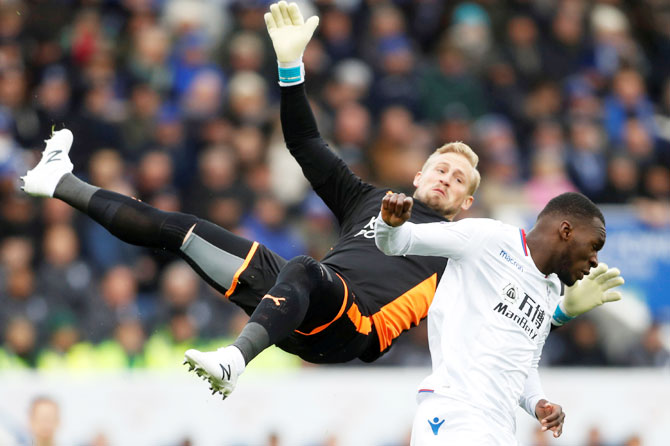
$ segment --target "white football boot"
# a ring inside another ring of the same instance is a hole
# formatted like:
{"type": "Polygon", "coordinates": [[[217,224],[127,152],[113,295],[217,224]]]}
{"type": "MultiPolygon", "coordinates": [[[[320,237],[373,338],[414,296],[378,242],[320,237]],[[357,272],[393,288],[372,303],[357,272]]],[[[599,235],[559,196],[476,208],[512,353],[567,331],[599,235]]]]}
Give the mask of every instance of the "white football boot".
{"type": "Polygon", "coordinates": [[[231,394],[235,387],[239,375],[244,371],[245,365],[243,357],[239,349],[234,346],[229,346],[210,352],[204,352],[194,349],[190,349],[185,352],[184,363],[189,365],[189,371],[193,371],[204,380],[209,381],[212,394],[221,393],[224,400],[231,394]]]}
{"type": "Polygon", "coordinates": [[[56,187],[62,176],[73,171],[73,165],[68,156],[73,140],[73,135],[71,131],[67,129],[63,129],[58,131],[53,132],[52,136],[46,141],[46,148],[42,153],[42,157],[38,164],[32,169],[27,172],[25,176],[21,177],[23,181],[22,190],[31,195],[41,197],[52,197],[56,187]]]}

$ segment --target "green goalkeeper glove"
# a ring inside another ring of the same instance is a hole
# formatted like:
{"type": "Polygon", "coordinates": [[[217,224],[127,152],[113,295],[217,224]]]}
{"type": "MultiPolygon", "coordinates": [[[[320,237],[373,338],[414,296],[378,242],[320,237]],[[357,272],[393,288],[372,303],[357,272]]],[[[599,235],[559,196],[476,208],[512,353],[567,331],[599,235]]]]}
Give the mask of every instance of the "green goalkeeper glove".
{"type": "Polygon", "coordinates": [[[304,66],[302,62],[302,56],[306,47],[319,23],[319,18],[315,16],[311,17],[305,22],[297,4],[281,1],[270,6],[270,12],[264,15],[266,26],[274,47],[279,67],[279,84],[285,86],[298,84],[304,81],[304,66]]]}
{"type": "Polygon", "coordinates": [[[585,277],[566,289],[564,298],[558,305],[552,319],[555,325],[562,325],[577,316],[605,303],[617,301],[623,297],[619,291],[607,291],[623,284],[625,280],[620,275],[620,271],[616,268],[609,268],[605,263],[601,263],[596,267],[591,269],[590,273],[585,277]]]}

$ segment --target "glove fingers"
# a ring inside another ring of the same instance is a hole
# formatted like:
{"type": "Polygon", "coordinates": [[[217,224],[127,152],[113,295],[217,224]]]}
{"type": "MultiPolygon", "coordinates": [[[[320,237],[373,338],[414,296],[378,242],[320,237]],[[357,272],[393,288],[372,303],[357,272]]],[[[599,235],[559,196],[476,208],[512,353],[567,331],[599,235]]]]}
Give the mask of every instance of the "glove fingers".
{"type": "Polygon", "coordinates": [[[310,39],[313,34],[319,23],[319,17],[317,16],[313,16],[309,18],[305,24],[306,28],[309,30],[310,34],[310,39]]]}
{"type": "Polygon", "coordinates": [[[597,267],[591,269],[587,277],[588,279],[593,280],[594,280],[604,273],[608,270],[608,266],[604,263],[599,263],[597,267]]]}
{"type": "Polygon", "coordinates": [[[288,6],[288,13],[290,17],[292,24],[298,26],[302,25],[304,22],[303,16],[302,15],[297,4],[295,3],[290,3],[288,6]]]}
{"type": "Polygon", "coordinates": [[[285,26],[285,25],[280,9],[279,5],[276,3],[270,6],[270,11],[278,28],[285,26]]]}
{"type": "Polygon", "coordinates": [[[292,21],[288,11],[288,4],[284,1],[280,1],[278,4],[282,17],[284,24],[288,26],[292,24],[292,21]]]}
{"type": "Polygon", "coordinates": [[[620,292],[616,291],[612,291],[604,294],[603,298],[603,302],[605,303],[617,301],[621,300],[622,296],[620,292]]]}
{"type": "Polygon", "coordinates": [[[617,268],[611,268],[596,278],[597,283],[601,284],[615,277],[620,276],[620,270],[617,268]]]}
{"type": "Polygon", "coordinates": [[[268,12],[264,14],[264,18],[266,25],[266,27],[269,33],[277,28],[277,26],[275,22],[272,14],[268,12]]]}
{"type": "Polygon", "coordinates": [[[601,284],[601,289],[604,291],[624,284],[625,282],[622,276],[617,276],[607,281],[603,284],[601,284]]]}

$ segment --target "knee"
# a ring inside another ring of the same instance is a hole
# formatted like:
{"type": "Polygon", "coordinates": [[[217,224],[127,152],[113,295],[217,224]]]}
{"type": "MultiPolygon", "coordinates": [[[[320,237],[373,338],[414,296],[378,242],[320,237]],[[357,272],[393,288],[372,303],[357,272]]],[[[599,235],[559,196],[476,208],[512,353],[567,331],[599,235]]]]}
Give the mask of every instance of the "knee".
{"type": "Polygon", "coordinates": [[[284,283],[292,283],[300,286],[304,286],[311,289],[320,276],[320,267],[318,262],[311,257],[305,255],[301,255],[290,260],[282,269],[278,277],[277,284],[284,283]]]}
{"type": "Polygon", "coordinates": [[[300,255],[293,258],[289,261],[287,265],[291,264],[294,265],[303,265],[306,269],[315,267],[318,267],[318,262],[313,258],[309,256],[305,255],[300,255]]]}

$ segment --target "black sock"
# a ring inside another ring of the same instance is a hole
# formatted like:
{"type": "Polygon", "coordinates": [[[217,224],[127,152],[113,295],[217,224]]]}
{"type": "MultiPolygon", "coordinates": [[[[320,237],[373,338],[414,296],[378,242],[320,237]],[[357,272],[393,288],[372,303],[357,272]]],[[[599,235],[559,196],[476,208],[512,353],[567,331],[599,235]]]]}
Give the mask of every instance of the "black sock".
{"type": "Polygon", "coordinates": [[[193,225],[199,220],[194,216],[180,213],[161,211],[135,199],[90,185],[80,180],[71,174],[66,174],[58,184],[54,193],[54,197],[62,200],[93,218],[115,236],[125,242],[139,246],[161,248],[177,251],[182,244],[185,236],[193,225]]]}
{"type": "Polygon", "coordinates": [[[264,349],[283,340],[301,325],[308,310],[310,299],[310,294],[315,284],[313,271],[304,262],[305,258],[316,264],[313,259],[302,256],[292,260],[282,269],[275,284],[257,306],[247,325],[233,344],[240,349],[247,364],[264,349]]]}

